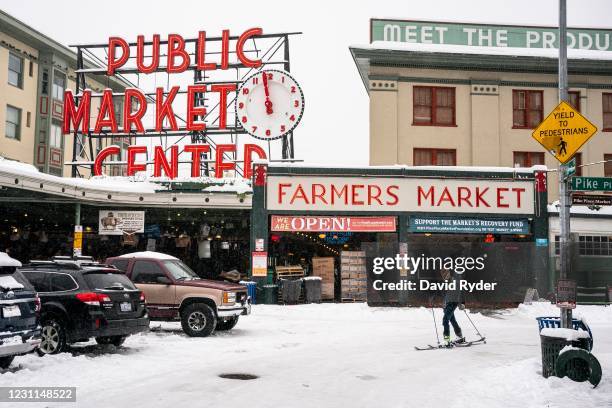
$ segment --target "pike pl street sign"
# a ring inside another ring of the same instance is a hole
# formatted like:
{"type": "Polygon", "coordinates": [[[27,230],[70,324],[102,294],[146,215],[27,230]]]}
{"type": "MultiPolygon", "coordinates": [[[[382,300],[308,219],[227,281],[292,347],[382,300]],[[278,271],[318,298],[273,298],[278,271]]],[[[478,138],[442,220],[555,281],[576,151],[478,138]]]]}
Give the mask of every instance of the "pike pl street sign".
{"type": "Polygon", "coordinates": [[[596,133],[597,129],[593,124],[566,102],[562,101],[539,125],[532,133],[532,137],[537,141],[561,163],[568,163],[581,146],[585,143],[596,133]]]}
{"type": "Polygon", "coordinates": [[[596,177],[571,177],[571,190],[576,191],[612,191],[612,178],[596,177]]]}

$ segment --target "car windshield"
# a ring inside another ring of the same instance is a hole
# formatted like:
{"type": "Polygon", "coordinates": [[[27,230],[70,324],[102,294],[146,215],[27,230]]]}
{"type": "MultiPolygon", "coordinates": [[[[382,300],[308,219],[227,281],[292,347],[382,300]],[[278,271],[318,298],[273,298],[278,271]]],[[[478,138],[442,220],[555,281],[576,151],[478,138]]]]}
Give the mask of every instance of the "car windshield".
{"type": "Polygon", "coordinates": [[[168,270],[176,280],[186,280],[199,279],[198,275],[185,264],[179,260],[168,260],[163,262],[168,270]]]}

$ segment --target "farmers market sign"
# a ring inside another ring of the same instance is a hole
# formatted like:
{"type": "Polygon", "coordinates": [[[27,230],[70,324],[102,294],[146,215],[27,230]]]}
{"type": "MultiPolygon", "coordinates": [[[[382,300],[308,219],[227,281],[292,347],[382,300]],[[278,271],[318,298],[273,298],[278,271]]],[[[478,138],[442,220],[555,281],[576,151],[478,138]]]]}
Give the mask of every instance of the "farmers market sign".
{"type": "MultiPolygon", "coordinates": [[[[476,46],[530,48],[558,48],[558,29],[554,27],[541,27],[475,24],[454,23],[427,21],[400,20],[371,19],[371,41],[400,42],[428,44],[442,44],[476,46]]],[[[606,30],[582,28],[569,28],[567,34],[567,42],[568,48],[590,50],[612,51],[612,30],[606,30]]]]}
{"type": "Polygon", "coordinates": [[[420,178],[347,177],[287,176],[268,176],[267,195],[267,205],[269,210],[311,211],[337,211],[356,212],[371,211],[382,212],[387,211],[392,213],[411,211],[417,212],[521,214],[534,214],[534,186],[532,181],[516,180],[439,179],[420,178]]]}

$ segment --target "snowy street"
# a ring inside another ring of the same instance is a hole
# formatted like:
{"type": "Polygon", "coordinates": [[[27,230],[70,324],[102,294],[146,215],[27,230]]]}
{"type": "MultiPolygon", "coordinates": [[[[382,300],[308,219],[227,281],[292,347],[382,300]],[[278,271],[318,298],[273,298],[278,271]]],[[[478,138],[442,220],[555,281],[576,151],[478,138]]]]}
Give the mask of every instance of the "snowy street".
{"type": "MultiPolygon", "coordinates": [[[[11,369],[0,376],[2,386],[77,386],[77,403],[51,404],[45,406],[112,407],[228,406],[267,407],[492,407],[609,407],[612,400],[612,314],[609,307],[579,306],[574,313],[584,316],[590,324],[594,337],[594,353],[602,364],[603,378],[596,390],[589,383],[575,383],[566,378],[541,378],[540,342],[535,316],[558,315],[558,308],[548,304],[539,304],[501,311],[489,316],[471,314],[472,319],[487,339],[487,344],[449,350],[415,351],[414,345],[435,344],[431,310],[423,308],[371,308],[364,304],[315,304],[295,306],[255,305],[251,316],[243,317],[232,332],[213,335],[209,338],[189,338],[183,334],[178,323],[151,323],[153,331],[132,337],[119,349],[90,343],[73,347],[72,352],[41,358],[35,355],[17,358],[11,369]],[[218,378],[223,373],[255,374],[260,378],[247,381],[218,378]]],[[[468,338],[474,333],[464,313],[458,312],[458,320],[468,338]]],[[[440,321],[442,312],[437,308],[436,317],[440,321]]]]}

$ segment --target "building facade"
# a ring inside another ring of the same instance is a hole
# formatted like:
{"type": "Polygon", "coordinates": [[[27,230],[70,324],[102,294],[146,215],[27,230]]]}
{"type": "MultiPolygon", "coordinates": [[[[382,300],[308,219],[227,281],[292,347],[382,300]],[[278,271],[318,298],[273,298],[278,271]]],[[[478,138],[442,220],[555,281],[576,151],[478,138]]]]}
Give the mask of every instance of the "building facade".
{"type": "MultiPolygon", "coordinates": [[[[542,164],[553,170],[559,163],[531,137],[532,131],[558,103],[557,53],[553,28],[497,26],[406,21],[372,20],[371,45],[351,47],[351,52],[370,98],[370,165],[436,165],[526,167],[542,164]]],[[[610,45],[611,31],[574,29],[568,37],[570,103],[598,127],[598,132],[576,155],[578,176],[612,176],[612,158],[612,49],[610,45]]],[[[556,172],[549,174],[549,200],[558,199],[556,172]]]]}
{"type": "MultiPolygon", "coordinates": [[[[73,138],[62,135],[63,102],[64,89],[75,89],[77,55],[73,51],[0,10],[0,156],[33,165],[43,172],[60,176],[71,176],[71,167],[64,164],[73,160],[73,138]]],[[[113,78],[102,81],[88,78],[87,86],[95,92],[100,92],[105,88],[111,88],[115,92],[121,92],[127,85],[113,78]]],[[[85,160],[86,143],[80,140],[77,144],[77,160],[85,160]]],[[[111,143],[98,139],[93,141],[95,149],[99,150],[111,143]]],[[[93,99],[91,112],[93,116],[97,114],[100,101],[98,97],[93,99]]],[[[116,166],[108,174],[121,175],[122,169],[116,166]]],[[[119,140],[112,143],[127,146],[128,141],[119,140]]],[[[80,175],[89,176],[87,170],[80,175]]],[[[121,104],[119,94],[116,103],[121,104]]]]}

